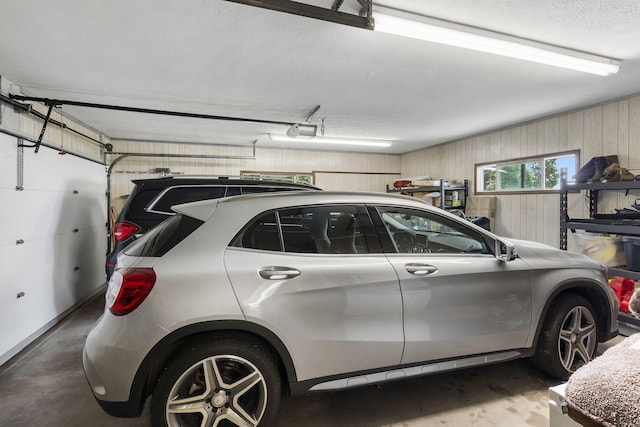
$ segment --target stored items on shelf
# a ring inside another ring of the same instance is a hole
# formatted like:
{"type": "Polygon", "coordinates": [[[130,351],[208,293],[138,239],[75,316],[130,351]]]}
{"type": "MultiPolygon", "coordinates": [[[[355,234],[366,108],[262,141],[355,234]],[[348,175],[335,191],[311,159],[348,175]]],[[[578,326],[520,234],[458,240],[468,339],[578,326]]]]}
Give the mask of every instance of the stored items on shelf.
{"type": "Polygon", "coordinates": [[[396,180],[391,188],[388,184],[386,190],[389,193],[399,193],[412,196],[417,197],[429,202],[435,206],[445,209],[458,209],[464,212],[467,204],[468,188],[468,180],[464,180],[462,185],[442,179],[438,180],[432,180],[426,177],[421,177],[417,178],[407,178],[396,180]]]}
{"type": "MultiPolygon", "coordinates": [[[[620,276],[632,279],[636,281],[640,281],[640,269],[638,265],[638,257],[637,253],[640,247],[636,248],[637,243],[635,239],[640,237],[640,218],[637,218],[633,212],[619,209],[615,214],[598,214],[598,196],[601,191],[621,191],[640,190],[640,181],[599,182],[568,184],[566,173],[563,169],[560,179],[560,249],[567,249],[567,234],[569,229],[575,234],[576,229],[594,233],[617,234],[623,237],[622,241],[630,245],[631,260],[626,259],[626,268],[616,266],[608,268],[608,275],[612,278],[620,276]],[[568,191],[588,191],[589,207],[589,218],[569,218],[568,213],[568,191]],[[635,240],[624,241],[624,237],[635,240]],[[633,217],[629,218],[630,213],[633,217]]],[[[640,320],[622,311],[618,315],[618,322],[623,333],[628,327],[631,332],[640,331],[640,320]]],[[[617,259],[615,263],[620,264],[617,259]]]]}

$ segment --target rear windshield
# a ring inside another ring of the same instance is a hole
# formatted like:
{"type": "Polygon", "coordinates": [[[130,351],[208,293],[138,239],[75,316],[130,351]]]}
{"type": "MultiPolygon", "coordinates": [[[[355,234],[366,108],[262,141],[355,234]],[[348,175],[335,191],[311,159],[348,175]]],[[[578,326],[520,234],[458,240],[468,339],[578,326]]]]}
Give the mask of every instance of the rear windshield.
{"type": "Polygon", "coordinates": [[[159,194],[160,190],[155,188],[151,189],[145,189],[144,185],[143,187],[138,186],[131,194],[122,210],[122,214],[125,214],[126,218],[122,218],[130,221],[134,221],[141,217],[147,217],[148,215],[144,208],[159,194]]]}
{"type": "Polygon", "coordinates": [[[178,244],[204,223],[194,218],[182,215],[176,215],[163,222],[139,239],[124,249],[126,255],[138,257],[161,257],[178,244]]]}
{"type": "Polygon", "coordinates": [[[172,206],[180,204],[224,197],[226,186],[177,186],[167,189],[162,195],[153,205],[149,206],[148,210],[152,212],[164,213],[173,215],[172,206]]]}

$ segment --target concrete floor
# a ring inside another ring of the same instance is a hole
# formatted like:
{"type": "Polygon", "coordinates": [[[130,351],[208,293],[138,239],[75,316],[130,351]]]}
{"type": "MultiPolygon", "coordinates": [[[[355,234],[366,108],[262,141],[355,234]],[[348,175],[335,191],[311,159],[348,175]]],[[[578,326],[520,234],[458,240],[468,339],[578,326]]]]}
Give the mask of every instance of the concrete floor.
{"type": "MultiPolygon", "coordinates": [[[[329,393],[320,393],[294,398],[283,398],[275,427],[406,427],[441,426],[445,427],[466,426],[548,426],[548,388],[559,383],[538,371],[525,359],[501,364],[389,383],[376,387],[366,387],[329,393]]],[[[0,426],[95,427],[151,427],[148,408],[139,419],[121,419],[110,417],[102,411],[94,400],[83,373],[81,362],[82,349],[86,335],[103,310],[104,301],[101,295],[88,301],[59,324],[0,369],[0,426]]],[[[601,352],[622,338],[617,338],[599,347],[601,352]]]]}

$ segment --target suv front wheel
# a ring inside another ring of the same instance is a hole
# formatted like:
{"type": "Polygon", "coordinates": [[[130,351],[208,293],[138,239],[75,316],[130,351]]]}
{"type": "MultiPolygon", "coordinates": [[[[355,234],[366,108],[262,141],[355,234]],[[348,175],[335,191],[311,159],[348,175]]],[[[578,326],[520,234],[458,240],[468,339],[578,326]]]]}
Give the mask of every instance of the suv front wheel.
{"type": "Polygon", "coordinates": [[[271,352],[257,341],[247,342],[231,337],[215,337],[210,341],[187,346],[163,372],[153,393],[151,407],[152,423],[154,427],[229,426],[266,426],[271,422],[277,410],[281,394],[280,377],[271,352]]]}
{"type": "Polygon", "coordinates": [[[591,360],[595,353],[597,345],[597,325],[594,308],[585,297],[574,294],[566,294],[554,302],[549,309],[533,360],[534,364],[542,370],[555,377],[566,380],[577,369],[591,360]]]}

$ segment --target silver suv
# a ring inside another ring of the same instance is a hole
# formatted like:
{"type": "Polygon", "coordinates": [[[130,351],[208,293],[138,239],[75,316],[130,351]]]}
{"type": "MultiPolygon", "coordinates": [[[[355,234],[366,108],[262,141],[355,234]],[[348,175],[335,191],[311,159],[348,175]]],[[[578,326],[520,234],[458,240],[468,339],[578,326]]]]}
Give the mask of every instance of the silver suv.
{"type": "Polygon", "coordinates": [[[104,410],[115,416],[137,416],[150,395],[153,426],[264,426],[274,419],[283,390],[293,395],[309,391],[332,390],[526,357],[550,375],[566,379],[574,370],[591,359],[598,343],[616,336],[618,303],[606,280],[606,269],[582,255],[536,243],[503,239],[475,225],[414,198],[378,193],[303,192],[231,197],[176,206],[178,213],[123,250],[106,292],[106,310],[87,338],[82,362],[93,393],[104,410]]]}

